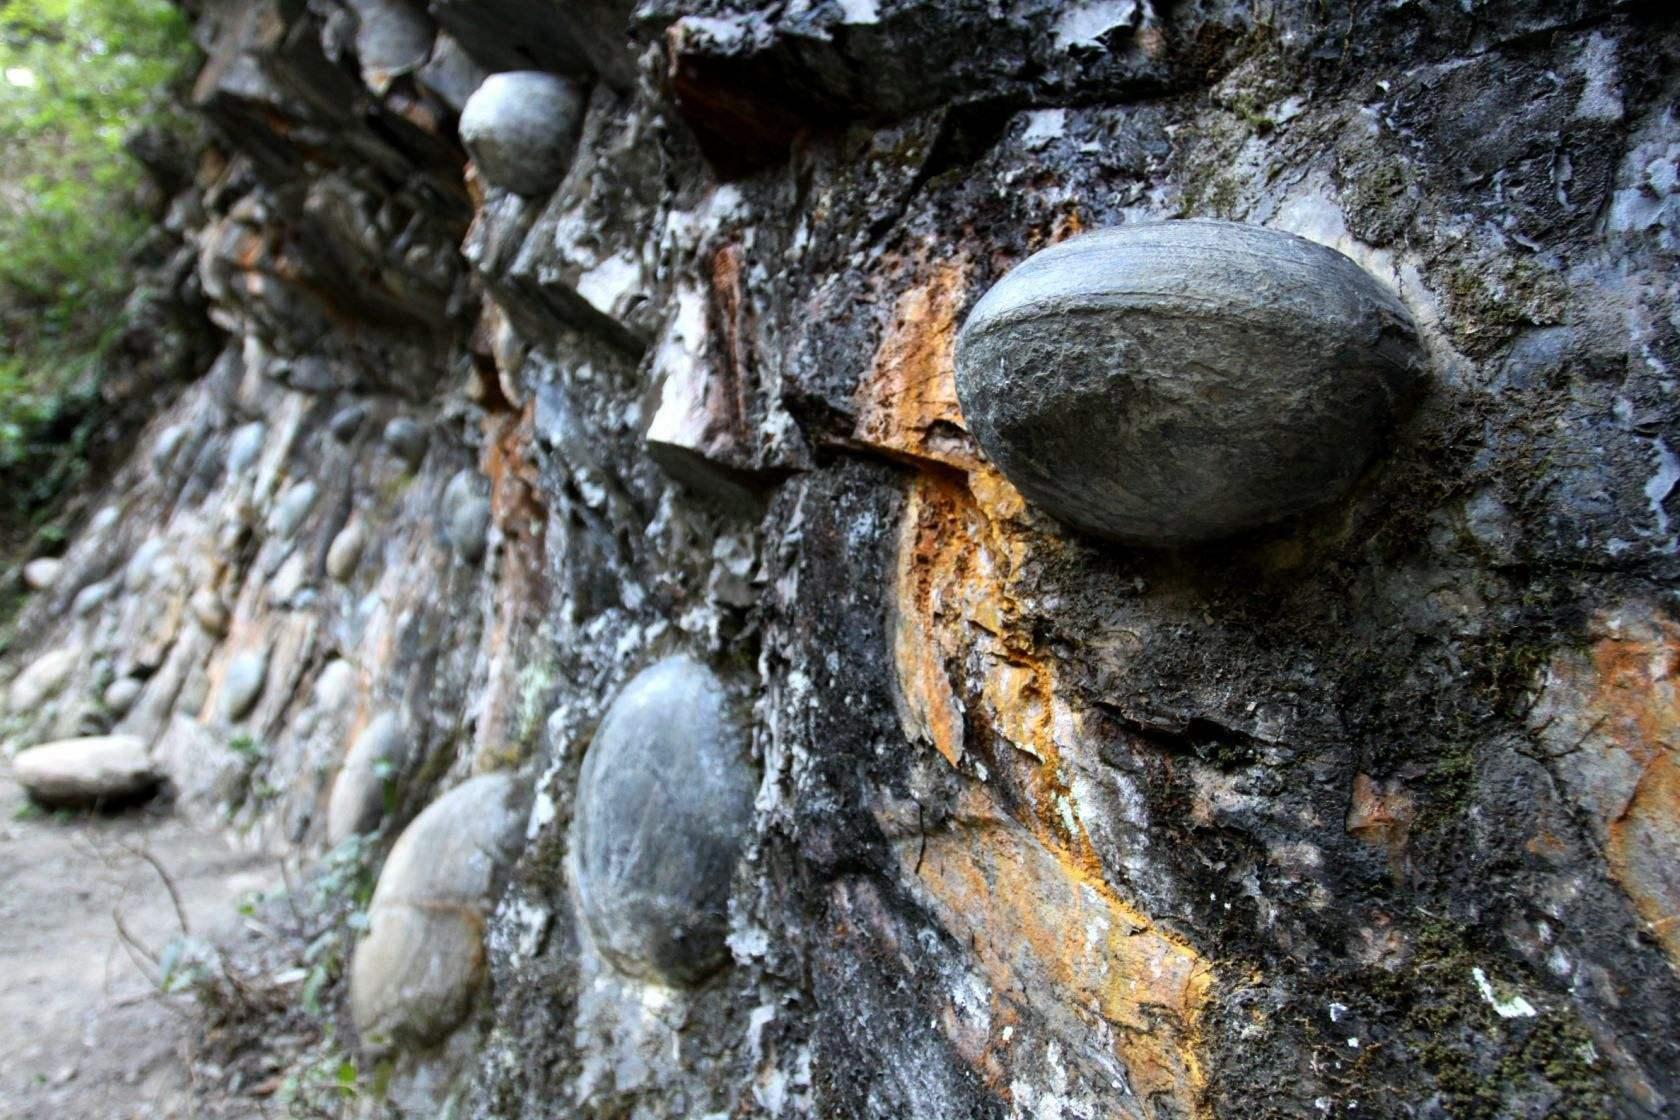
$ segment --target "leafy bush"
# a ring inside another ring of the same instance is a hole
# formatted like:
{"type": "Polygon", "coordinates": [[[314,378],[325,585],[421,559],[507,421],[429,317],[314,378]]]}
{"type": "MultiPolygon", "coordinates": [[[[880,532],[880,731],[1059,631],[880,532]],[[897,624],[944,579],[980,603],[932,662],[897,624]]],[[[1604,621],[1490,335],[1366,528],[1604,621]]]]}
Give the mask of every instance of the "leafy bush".
{"type": "Polygon", "coordinates": [[[32,488],[48,495],[62,485],[76,453],[76,418],[96,400],[100,355],[117,327],[133,275],[125,256],[149,220],[136,198],[142,168],[124,152],[124,138],[142,125],[174,126],[168,93],[193,56],[184,20],[168,0],[0,0],[0,175],[0,475],[43,459],[43,451],[57,450],[54,465],[29,479],[32,488]]]}

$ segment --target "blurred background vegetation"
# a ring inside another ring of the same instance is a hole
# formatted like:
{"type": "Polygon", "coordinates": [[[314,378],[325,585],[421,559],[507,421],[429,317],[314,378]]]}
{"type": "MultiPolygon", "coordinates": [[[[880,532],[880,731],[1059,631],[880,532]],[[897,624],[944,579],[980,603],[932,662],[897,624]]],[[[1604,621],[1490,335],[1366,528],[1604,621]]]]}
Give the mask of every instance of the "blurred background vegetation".
{"type": "Polygon", "coordinates": [[[0,476],[9,492],[0,496],[0,529],[18,530],[17,519],[40,515],[79,475],[88,417],[98,409],[103,359],[123,325],[124,303],[135,276],[130,251],[152,221],[142,197],[143,169],[124,149],[125,139],[141,129],[185,132],[188,123],[175,115],[171,94],[189,72],[194,53],[185,21],[169,0],[0,0],[0,334],[0,476]]]}

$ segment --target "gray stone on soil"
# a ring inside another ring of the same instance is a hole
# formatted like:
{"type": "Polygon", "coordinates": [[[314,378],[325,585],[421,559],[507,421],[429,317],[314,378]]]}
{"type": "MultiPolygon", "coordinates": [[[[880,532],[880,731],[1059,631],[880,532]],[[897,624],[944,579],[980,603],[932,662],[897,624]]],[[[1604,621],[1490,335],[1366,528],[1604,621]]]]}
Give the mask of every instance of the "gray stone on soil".
{"type": "Polygon", "coordinates": [[[44,591],[54,587],[63,569],[63,562],[57,558],[42,557],[29,562],[23,567],[22,576],[25,586],[34,591],[44,591]]]}
{"type": "Polygon", "coordinates": [[[266,425],[260,421],[253,421],[237,428],[229,440],[226,462],[226,468],[229,475],[237,477],[257,462],[263,449],[267,434],[266,425]]]}
{"type": "Polygon", "coordinates": [[[333,538],[326,557],[326,571],[331,578],[341,582],[348,581],[358,566],[366,541],[366,532],[360,520],[352,520],[333,538]]]}
{"type": "Polygon", "coordinates": [[[368,931],[354,951],[350,971],[350,1009],[365,1050],[376,1055],[397,1046],[422,1047],[445,1038],[467,1016],[485,978],[484,923],[500,873],[519,853],[527,814],[520,784],[512,774],[483,775],[454,788],[416,817],[395,843],[381,872],[370,907],[368,931]]]}
{"type": "Polygon", "coordinates": [[[318,490],[314,482],[306,480],[291,486],[276,504],[271,521],[272,529],[275,535],[283,539],[293,536],[306,518],[316,499],[318,490]]]}
{"type": "Polygon", "coordinates": [[[8,692],[8,706],[13,713],[30,713],[61,690],[70,678],[81,659],[81,652],[73,647],[48,652],[36,658],[14,679],[8,692]]]}
{"type": "Polygon", "coordinates": [[[540,71],[516,71],[490,75],[474,92],[461,112],[459,132],[479,171],[488,182],[523,195],[543,195],[559,184],[569,165],[586,104],[582,92],[574,82],[540,71]]]}
{"type": "Polygon", "coordinates": [[[722,684],[707,666],[678,655],[658,662],[628,683],[607,712],[584,759],[578,789],[572,848],[582,913],[603,954],[623,972],[678,985],[696,983],[726,961],[727,906],[733,872],[750,823],[757,777],[747,751],[746,736],[722,684]]]}
{"type": "Polygon", "coordinates": [[[14,771],[18,781],[36,802],[50,806],[72,806],[133,798],[155,789],[161,775],[149,758],[144,741],[135,736],[117,735],[59,740],[21,751],[14,760],[14,771]]]}
{"type": "Polygon", "coordinates": [[[114,716],[119,718],[127,714],[139,697],[144,687],[143,682],[133,677],[118,677],[108,685],[102,695],[102,701],[107,710],[114,716]]]}
{"type": "Polygon", "coordinates": [[[223,679],[220,705],[223,718],[230,721],[242,719],[253,709],[264,688],[268,664],[268,650],[262,649],[242,652],[230,661],[223,679]]]}
{"type": "Polygon", "coordinates": [[[1289,234],[1225,221],[1176,221],[1100,230],[1046,249],[1023,261],[978,302],[958,336],[955,383],[967,425],[991,460],[1030,501],[1072,525],[1111,540],[1169,547],[1218,538],[1308,510],[1342,495],[1364,469],[1419,388],[1424,366],[1412,320],[1396,297],[1342,253],[1289,234]]]}
{"type": "Polygon", "coordinates": [[[327,837],[329,845],[336,846],[352,836],[376,830],[386,810],[386,782],[404,764],[407,744],[399,716],[393,711],[382,711],[376,715],[356,738],[334,783],[327,814],[327,837]]]}
{"type": "Polygon", "coordinates": [[[406,417],[396,417],[386,424],[382,438],[387,448],[411,469],[416,468],[424,456],[428,441],[427,431],[420,424],[406,417]]]}

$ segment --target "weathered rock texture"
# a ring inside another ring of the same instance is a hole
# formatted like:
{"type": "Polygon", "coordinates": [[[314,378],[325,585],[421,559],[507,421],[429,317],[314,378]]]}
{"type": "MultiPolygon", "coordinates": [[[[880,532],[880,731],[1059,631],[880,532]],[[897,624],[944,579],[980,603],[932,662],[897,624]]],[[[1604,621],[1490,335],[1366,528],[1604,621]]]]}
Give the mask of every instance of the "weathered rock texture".
{"type": "Polygon", "coordinates": [[[321,850],[332,777],[375,712],[402,711],[405,754],[370,861],[425,807],[485,771],[509,772],[537,798],[505,879],[480,901],[482,965],[382,1068],[377,1085],[411,1115],[642,1117],[1654,1117],[1680,1110],[1676,632],[1680,226],[1680,35],[1670,6],[1629,2],[1153,3],[1143,0],[549,3],[208,0],[195,8],[207,59],[192,96],[214,139],[171,211],[173,318],[133,344],[191,357],[190,320],[222,348],[162,409],[15,625],[4,732],[14,746],[110,729],[146,740],[188,811],[228,820],[254,844],[321,850]],[[1224,218],[1333,247],[1397,299],[1416,326],[1430,387],[1344,494],[1241,538],[1168,552],[1094,540],[1024,499],[974,441],[954,384],[954,341],[975,303],[1035,252],[1083,231],[1183,218],[1224,218]],[[613,697],[640,667],[686,654],[740,685],[757,788],[729,896],[726,966],[689,988],[646,984],[602,960],[567,889],[579,772],[613,697]],[[574,158],[555,189],[525,198],[468,181],[457,113],[485,73],[557,73],[588,91],[574,158]],[[240,656],[268,651],[247,711],[224,706],[240,656]],[[99,701],[113,679],[146,682],[120,718],[99,701]],[[354,567],[329,556],[352,523],[366,540],[354,567]]]}

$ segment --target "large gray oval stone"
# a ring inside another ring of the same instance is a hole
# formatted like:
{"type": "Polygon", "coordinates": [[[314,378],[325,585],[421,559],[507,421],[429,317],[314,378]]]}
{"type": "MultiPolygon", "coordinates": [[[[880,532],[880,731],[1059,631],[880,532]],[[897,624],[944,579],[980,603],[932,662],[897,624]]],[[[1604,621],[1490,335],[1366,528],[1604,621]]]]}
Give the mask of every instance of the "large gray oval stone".
{"type": "Polygon", "coordinates": [[[398,1046],[425,1046],[441,1040],[466,1017],[485,977],[484,922],[499,872],[519,854],[527,811],[515,776],[504,773],[473,778],[445,794],[414,819],[393,847],[382,870],[370,906],[368,931],[355,949],[350,969],[350,1006],[364,1049],[376,1054],[398,1046]]]}
{"type": "Polygon", "coordinates": [[[1076,527],[1126,543],[1176,545],[1213,539],[1305,511],[1343,493],[1372,458],[1419,385],[1423,364],[1413,323],[1397,298],[1349,258],[1327,247],[1278,231],[1219,221],[1179,221],[1100,230],[1046,249],[1022,262],[977,303],[958,337],[955,382],[966,422],[993,464],[1032,502],[1076,527]]]}
{"type": "Polygon", "coordinates": [[[620,969],[635,976],[679,984],[693,984],[719,967],[726,959],[727,905],[733,872],[750,823],[757,780],[742,725],[733,715],[725,688],[709,669],[689,657],[675,656],[661,661],[636,676],[612,703],[585,757],[580,777],[572,842],[582,914],[605,956],[620,969]]]}
{"type": "Polygon", "coordinates": [[[523,195],[542,195],[554,189],[570,165],[575,140],[586,106],[577,84],[552,74],[536,71],[516,71],[490,75],[465,103],[459,121],[459,133],[480,172],[488,182],[523,195]]]}
{"type": "Polygon", "coordinates": [[[14,758],[14,770],[18,781],[35,801],[48,806],[86,805],[106,801],[119,801],[146,794],[156,787],[162,775],[149,759],[144,741],[133,735],[113,735],[61,740],[24,750],[14,758]]]}

